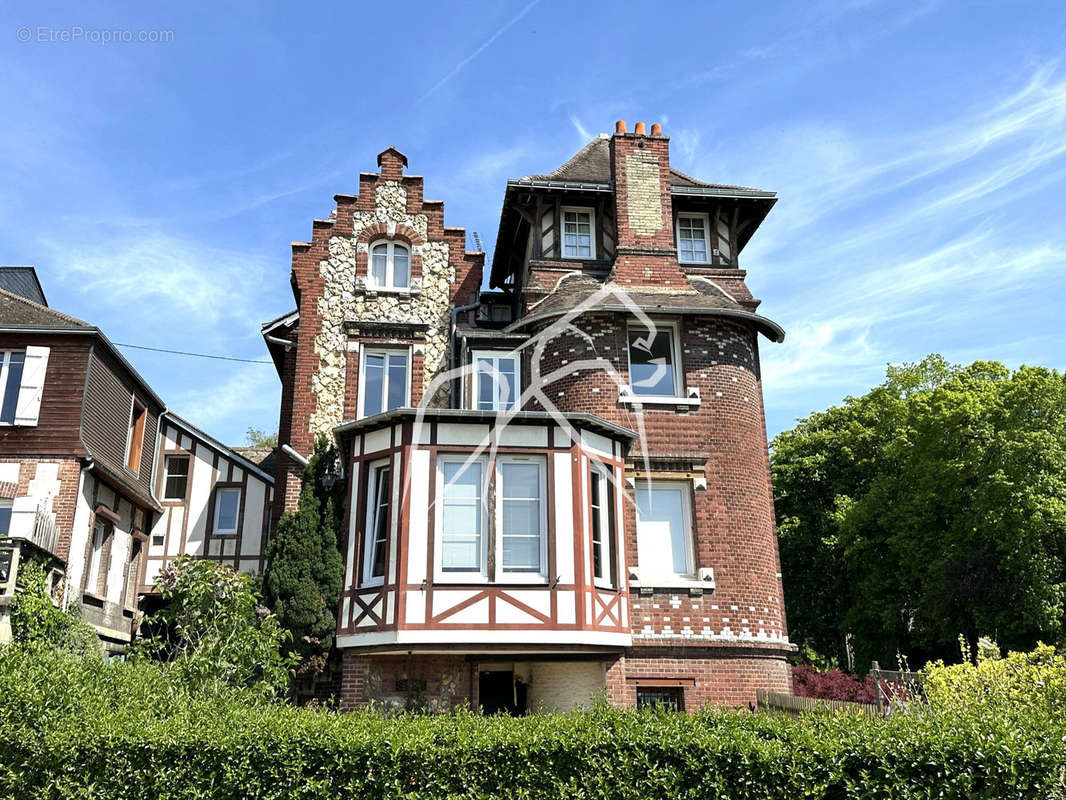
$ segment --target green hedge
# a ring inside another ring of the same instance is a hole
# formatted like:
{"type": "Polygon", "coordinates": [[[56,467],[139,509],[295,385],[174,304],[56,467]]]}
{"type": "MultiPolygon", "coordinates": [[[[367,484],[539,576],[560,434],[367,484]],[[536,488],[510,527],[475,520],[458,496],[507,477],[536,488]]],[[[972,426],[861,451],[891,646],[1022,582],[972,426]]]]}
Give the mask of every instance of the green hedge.
{"type": "Polygon", "coordinates": [[[694,798],[1063,798],[1063,765],[1066,761],[1066,727],[1062,714],[937,714],[927,710],[880,721],[863,717],[817,715],[800,718],[719,712],[684,715],[624,712],[603,708],[584,713],[508,719],[473,716],[383,718],[371,713],[342,714],[250,703],[230,696],[198,697],[166,678],[165,671],[150,665],[112,664],[0,648],[0,797],[95,798],[694,798]]]}

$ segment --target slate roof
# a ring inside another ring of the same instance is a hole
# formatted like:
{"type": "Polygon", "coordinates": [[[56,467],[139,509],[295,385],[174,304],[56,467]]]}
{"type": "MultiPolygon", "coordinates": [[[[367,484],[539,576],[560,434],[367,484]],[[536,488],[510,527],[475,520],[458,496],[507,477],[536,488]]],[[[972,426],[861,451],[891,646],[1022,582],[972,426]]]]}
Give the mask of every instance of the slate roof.
{"type": "Polygon", "coordinates": [[[774,341],[784,341],[784,332],[776,323],[751,311],[710,280],[692,280],[689,289],[652,290],[643,287],[639,290],[627,290],[612,283],[607,284],[589,275],[575,272],[562,278],[552,292],[530,308],[527,314],[503,330],[508,333],[519,330],[536,321],[563,315],[585,303],[606,286],[617,291],[593,302],[586,311],[628,311],[634,306],[651,313],[710,315],[741,318],[755,323],[758,329],[774,341]]]}
{"type": "Polygon", "coordinates": [[[263,471],[271,475],[275,474],[277,448],[269,446],[230,446],[231,450],[245,459],[257,465],[263,471]]]}
{"type": "MultiPolygon", "coordinates": [[[[591,141],[566,162],[555,170],[547,174],[526,176],[522,181],[559,181],[581,183],[609,183],[611,179],[609,139],[601,136],[591,141]]],[[[733,190],[748,192],[760,190],[749,187],[711,183],[698,180],[671,167],[671,185],[679,187],[733,190]]]]}
{"type": "Polygon", "coordinates": [[[69,330],[93,330],[95,327],[83,321],[30,300],[12,291],[0,287],[0,327],[11,327],[43,328],[69,330]]]}
{"type": "Polygon", "coordinates": [[[0,266],[0,288],[44,306],[48,305],[41,285],[33,266],[0,266]]]}

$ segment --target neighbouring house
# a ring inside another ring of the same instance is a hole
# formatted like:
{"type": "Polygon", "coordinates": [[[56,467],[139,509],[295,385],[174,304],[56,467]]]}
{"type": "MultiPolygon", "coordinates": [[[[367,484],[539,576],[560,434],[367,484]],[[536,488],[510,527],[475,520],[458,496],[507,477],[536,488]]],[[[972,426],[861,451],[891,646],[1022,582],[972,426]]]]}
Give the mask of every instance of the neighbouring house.
{"type": "Polygon", "coordinates": [[[220,558],[248,571],[261,571],[272,489],[272,475],[167,411],[165,404],[99,328],[48,307],[33,268],[0,268],[0,366],[0,642],[10,637],[8,610],[22,559],[39,559],[51,572],[56,600],[65,607],[76,606],[97,631],[108,653],[120,652],[136,633],[141,595],[150,591],[158,568],[181,552],[220,558]]]}
{"type": "Polygon", "coordinates": [[[508,181],[489,278],[492,291],[481,292],[485,254],[467,251],[465,230],[444,225],[443,203],[423,198],[423,178],[405,174],[407,158],[391,146],[377,156],[378,172],[360,173],[358,195],[338,194],[330,218],[313,221],[311,242],[293,242],[291,281],[297,308],[262,327],[282,384],[274,516],[296,507],[302,463],[320,435],[337,441],[346,489],[344,586],[338,616],[342,706],[424,704],[436,710],[467,702],[491,712],[574,707],[601,695],[621,706],[656,704],[691,710],[708,702],[748,705],[759,688],[789,691],[788,644],[770,487],[758,337],[782,341],[781,327],[758,314],[738,256],[776,201],[775,193],[699,181],[670,167],[669,142],[657,125],[628,132],[622,122],[551,173],[508,181]]]}

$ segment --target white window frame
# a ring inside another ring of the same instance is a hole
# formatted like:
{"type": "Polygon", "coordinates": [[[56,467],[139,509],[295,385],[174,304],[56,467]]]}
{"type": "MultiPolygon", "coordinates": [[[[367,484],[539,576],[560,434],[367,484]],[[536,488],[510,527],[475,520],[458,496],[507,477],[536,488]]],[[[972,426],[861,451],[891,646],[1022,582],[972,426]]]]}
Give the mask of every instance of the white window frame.
{"type": "Polygon", "coordinates": [[[521,360],[519,351],[489,350],[473,350],[471,354],[471,361],[473,366],[470,399],[470,409],[475,410],[495,411],[508,410],[519,410],[521,406],[521,360]],[[478,361],[483,359],[492,361],[492,368],[498,372],[498,361],[502,358],[511,358],[515,361],[514,390],[515,405],[514,409],[500,409],[498,391],[493,396],[493,407],[489,409],[480,409],[480,382],[481,374],[478,370],[478,361]]]}
{"type": "Polygon", "coordinates": [[[190,481],[192,457],[191,454],[177,453],[164,454],[164,464],[162,492],[162,500],[169,502],[184,502],[188,495],[188,490],[190,481]],[[169,460],[173,458],[176,459],[185,459],[188,466],[184,476],[186,484],[185,491],[181,497],[171,497],[167,495],[168,478],[172,476],[169,471],[169,460]]]}
{"type": "Polygon", "coordinates": [[[683,264],[710,264],[712,260],[710,217],[709,213],[689,212],[678,213],[675,225],[675,230],[678,258],[679,262],[683,264]],[[704,240],[706,257],[703,261],[683,259],[681,253],[681,223],[682,219],[693,219],[693,218],[702,220],[704,227],[704,240]]]}
{"type": "Polygon", "coordinates": [[[496,460],[495,471],[495,544],[496,558],[495,583],[522,583],[545,584],[548,579],[547,548],[548,531],[546,460],[545,456],[531,455],[499,455],[496,460]],[[540,531],[540,570],[536,572],[528,571],[505,571],[503,561],[503,504],[504,500],[503,469],[504,464],[531,464],[538,465],[539,489],[540,531]]]}
{"type": "Polygon", "coordinates": [[[377,290],[387,290],[403,292],[410,291],[412,278],[412,248],[404,242],[388,239],[379,239],[370,244],[368,249],[366,286],[370,289],[377,290]],[[397,247],[401,248],[407,253],[408,265],[407,286],[397,286],[395,282],[394,261],[394,254],[397,247]],[[385,282],[381,284],[377,283],[374,277],[373,268],[374,249],[381,245],[386,245],[386,271],[385,282]]]}
{"type": "Polygon", "coordinates": [[[635,325],[631,322],[627,325],[626,334],[626,348],[628,376],[630,380],[628,389],[632,402],[643,403],[660,401],[665,402],[675,402],[680,399],[684,400],[685,388],[684,372],[681,357],[679,326],[677,321],[653,319],[656,329],[656,336],[660,335],[664,329],[669,332],[671,339],[671,350],[673,361],[672,367],[673,377],[673,394],[667,395],[654,395],[640,394],[634,391],[632,384],[632,366],[630,336],[631,332],[637,330],[646,333],[647,329],[641,324],[635,325]]]}
{"type": "Polygon", "coordinates": [[[687,480],[653,479],[642,478],[636,481],[635,492],[641,489],[678,488],[682,499],[682,520],[686,542],[686,560],[687,572],[658,574],[647,573],[647,566],[640,564],[639,558],[641,534],[640,530],[639,503],[634,503],[634,517],[637,539],[637,565],[639,577],[639,585],[655,587],[660,586],[686,585],[696,582],[694,518],[692,504],[692,482],[687,480]]]}
{"type": "Polygon", "coordinates": [[[435,583],[488,583],[487,565],[488,557],[489,523],[486,502],[489,480],[489,463],[486,457],[470,459],[468,453],[438,453],[436,460],[434,524],[434,563],[435,583]],[[443,567],[443,523],[445,496],[444,473],[445,463],[465,463],[469,460],[480,465],[481,471],[481,483],[479,501],[481,551],[479,555],[479,567],[475,570],[460,570],[450,569],[446,571],[443,567]]]}
{"type": "MultiPolygon", "coordinates": [[[[6,393],[11,357],[16,354],[22,354],[24,359],[23,364],[23,377],[25,377],[26,362],[25,361],[25,350],[6,350],[0,351],[0,407],[1,409],[6,398],[6,393]]],[[[22,380],[16,388],[15,407],[15,413],[11,422],[0,422],[0,426],[9,427],[17,424],[19,395],[21,394],[21,386],[22,380]]]]}
{"type": "Polygon", "coordinates": [[[597,249],[596,245],[597,233],[596,216],[594,207],[570,206],[562,206],[560,210],[560,228],[559,235],[560,253],[562,258],[568,260],[588,261],[596,259],[597,249]],[[565,216],[567,212],[588,213],[590,224],[590,256],[584,257],[575,255],[571,256],[566,255],[566,221],[565,216]]]}
{"type": "MultiPolygon", "coordinates": [[[[358,399],[358,413],[357,418],[361,419],[368,415],[365,412],[365,391],[366,359],[367,355],[385,355],[385,368],[383,372],[382,395],[382,406],[387,402],[389,373],[388,364],[389,356],[393,354],[403,354],[406,359],[406,369],[403,407],[410,407],[412,364],[412,353],[410,347],[392,347],[364,346],[360,348],[358,399]]],[[[386,413],[382,411],[375,413],[386,413]]]]}
{"type": "Polygon", "coordinates": [[[370,587],[383,585],[389,569],[388,558],[388,544],[392,531],[393,509],[393,468],[392,459],[382,459],[371,463],[367,469],[367,488],[365,504],[366,508],[363,537],[361,578],[360,586],[370,587]],[[386,558],[381,576],[372,575],[377,526],[378,500],[378,483],[382,470],[389,470],[390,480],[387,499],[384,544],[386,558]]]}
{"type": "Polygon", "coordinates": [[[617,556],[618,543],[617,538],[618,527],[617,490],[611,484],[613,468],[590,461],[589,470],[589,492],[590,566],[594,585],[604,588],[616,588],[618,579],[616,573],[619,560],[617,556]],[[599,536],[603,550],[601,557],[602,575],[597,575],[595,569],[595,536],[592,496],[592,482],[595,476],[599,476],[601,490],[599,499],[600,521],[599,536]],[[615,530],[610,529],[613,518],[615,530]],[[612,571],[612,559],[616,567],[612,571]],[[615,502],[611,504],[612,494],[615,502]]]}
{"type": "Polygon", "coordinates": [[[238,533],[240,525],[240,516],[241,488],[234,486],[216,486],[213,490],[213,495],[214,504],[212,518],[212,535],[233,535],[238,533]],[[219,501],[220,494],[226,492],[236,492],[237,496],[237,508],[234,520],[234,527],[231,529],[223,529],[219,527],[219,520],[221,508],[221,504],[219,501]]]}

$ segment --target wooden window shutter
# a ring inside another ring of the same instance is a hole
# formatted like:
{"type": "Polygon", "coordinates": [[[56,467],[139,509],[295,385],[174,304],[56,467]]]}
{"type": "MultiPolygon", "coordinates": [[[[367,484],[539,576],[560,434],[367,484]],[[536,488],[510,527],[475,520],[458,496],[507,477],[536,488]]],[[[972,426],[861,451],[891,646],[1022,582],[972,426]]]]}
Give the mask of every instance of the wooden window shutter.
{"type": "Polygon", "coordinates": [[[15,414],[14,424],[24,426],[37,426],[49,356],[50,348],[37,346],[27,346],[24,367],[15,414]]]}

